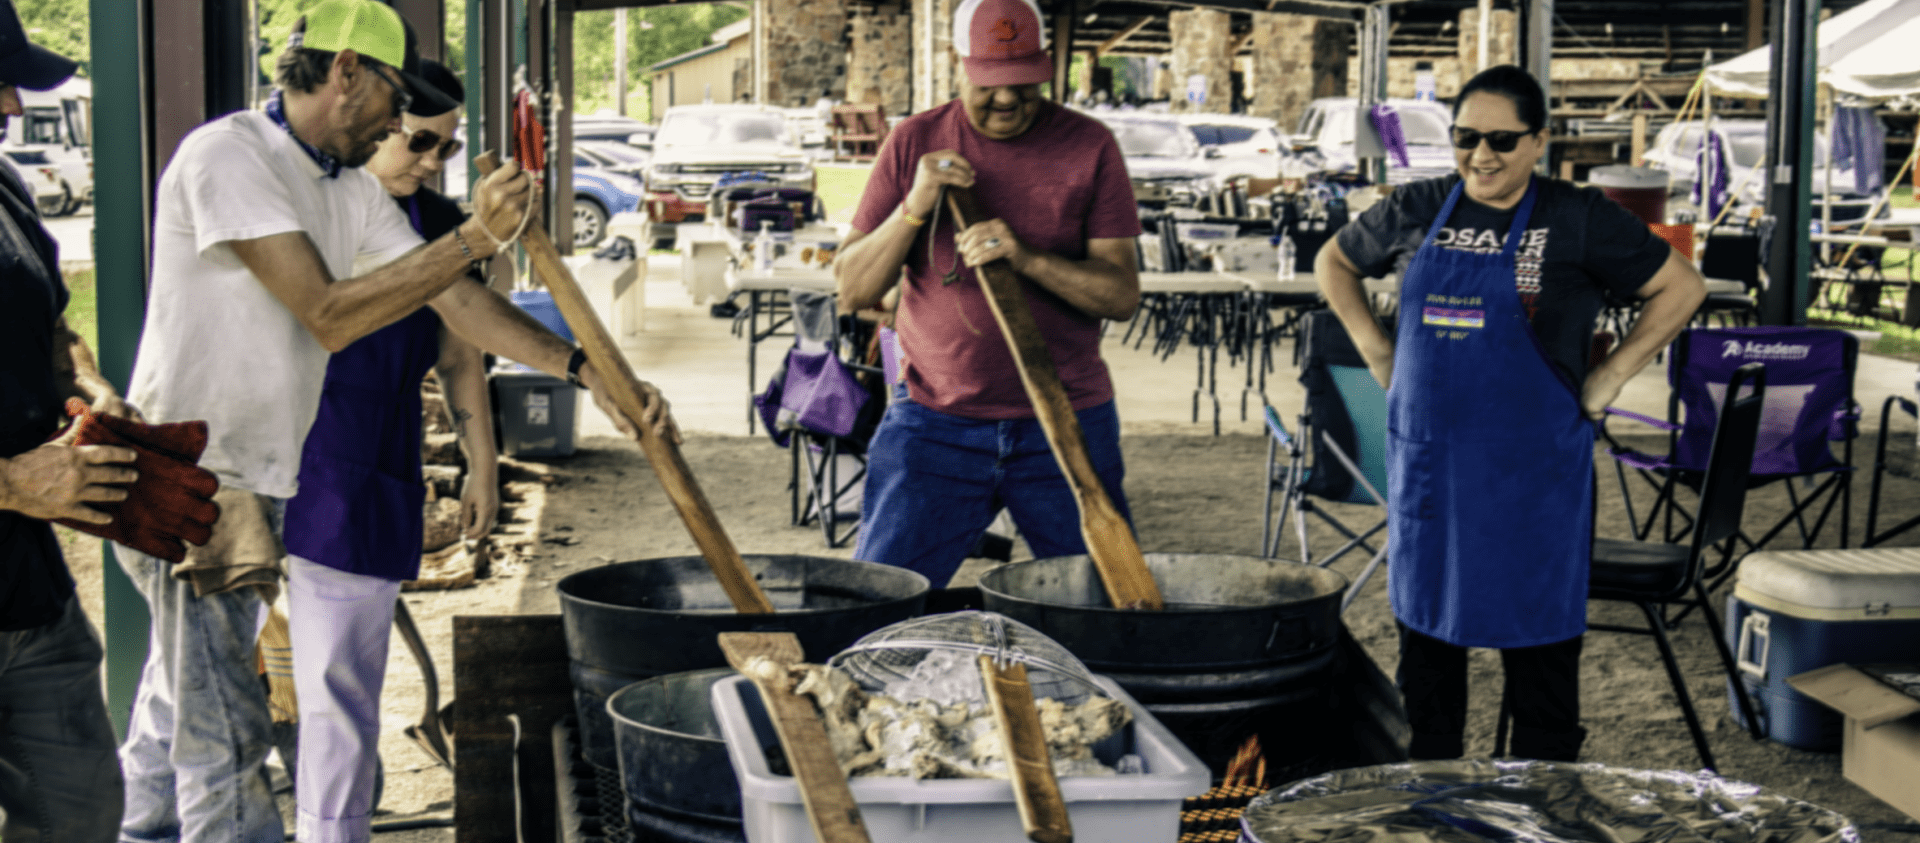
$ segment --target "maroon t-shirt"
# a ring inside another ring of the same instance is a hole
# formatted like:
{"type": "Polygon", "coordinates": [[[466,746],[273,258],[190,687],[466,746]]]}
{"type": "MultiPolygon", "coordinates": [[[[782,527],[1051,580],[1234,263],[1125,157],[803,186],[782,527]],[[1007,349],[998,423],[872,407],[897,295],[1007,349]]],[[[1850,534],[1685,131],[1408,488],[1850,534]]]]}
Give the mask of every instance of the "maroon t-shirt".
{"type": "MultiPolygon", "coordinates": [[[[852,226],[862,232],[874,232],[905,198],[922,154],[951,148],[975,168],[973,194],[987,218],[1001,218],[1028,246],[1074,260],[1085,259],[1087,240],[1136,237],[1141,231],[1125,162],[1110,131],[1098,121],[1046,101],[1029,131],[1005,142],[986,138],[973,129],[959,100],[902,120],[883,143],[852,226]]],[[[1034,418],[1035,414],[1009,349],[974,272],[961,263],[955,284],[942,285],[942,278],[955,261],[952,217],[942,212],[935,232],[922,229],[906,259],[906,279],[896,321],[909,393],[915,402],[944,413],[979,419],[1034,418]]],[[[1100,322],[1030,280],[1024,280],[1028,302],[1075,410],[1085,409],[1112,400],[1113,390],[1106,365],[1099,355],[1100,322]]]]}

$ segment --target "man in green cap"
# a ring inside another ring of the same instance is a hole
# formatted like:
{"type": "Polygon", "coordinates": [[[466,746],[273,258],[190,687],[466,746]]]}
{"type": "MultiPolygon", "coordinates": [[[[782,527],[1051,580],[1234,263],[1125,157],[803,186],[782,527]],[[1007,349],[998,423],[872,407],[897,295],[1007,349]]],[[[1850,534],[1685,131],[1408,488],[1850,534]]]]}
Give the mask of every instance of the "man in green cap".
{"type": "MultiPolygon", "coordinates": [[[[160,180],[155,209],[152,284],[129,399],[151,422],[206,419],[211,439],[200,463],[220,479],[220,519],[209,542],[177,565],[120,546],[115,554],[148,604],[153,621],[150,650],[121,758],[127,786],[121,841],[279,843],[284,827],[262,770],[271,741],[270,715],[252,654],[264,608],[278,592],[285,502],[296,493],[303,443],[316,417],[330,354],[440,298],[477,262],[491,258],[529,213],[532,181],[509,162],[473,189],[475,214],[451,232],[424,244],[375,177],[360,168],[417,100],[450,110],[458,104],[418,77],[419,58],[413,32],[393,9],[375,0],[321,0],[307,7],[277,63],[275,91],[263,110],[233,113],[200,127],[183,140],[160,180]]],[[[646,423],[658,422],[664,402],[654,401],[646,423]]],[[[365,839],[366,827],[336,837],[365,839]]]]}

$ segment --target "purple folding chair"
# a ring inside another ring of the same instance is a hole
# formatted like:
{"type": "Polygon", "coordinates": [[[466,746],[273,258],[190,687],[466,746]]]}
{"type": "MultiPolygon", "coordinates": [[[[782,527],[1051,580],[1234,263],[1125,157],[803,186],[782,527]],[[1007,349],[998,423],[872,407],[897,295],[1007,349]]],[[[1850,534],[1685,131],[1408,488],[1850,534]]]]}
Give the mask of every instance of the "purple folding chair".
{"type": "MultiPolygon", "coordinates": [[[[791,292],[796,342],[765,391],[754,399],[767,431],[777,444],[789,448],[792,456],[789,483],[792,525],[802,526],[818,520],[829,547],[839,547],[858,529],[859,491],[865,478],[865,451],[884,408],[885,397],[874,395],[860,373],[879,374],[880,370],[841,358],[843,334],[832,295],[797,289],[791,292]]],[[[857,350],[859,342],[847,343],[857,350]]]]}
{"type": "MultiPolygon", "coordinates": [[[[1765,545],[1791,524],[1797,527],[1804,548],[1811,548],[1837,503],[1840,510],[1840,546],[1846,548],[1850,521],[1853,440],[1857,437],[1861,409],[1852,396],[1859,342],[1852,334],[1835,329],[1765,326],[1730,328],[1694,328],[1681,333],[1669,350],[1669,382],[1672,387],[1666,421],[1612,409],[1607,411],[1668,431],[1668,453],[1656,456],[1617,445],[1610,447],[1635,540],[1644,540],[1663,516],[1666,541],[1679,541],[1692,527],[1692,518],[1674,499],[1677,486],[1698,490],[1705,471],[1718,410],[1733,372],[1748,362],[1766,364],[1768,388],[1748,483],[1750,489],[1788,478],[1822,478],[1812,491],[1803,493],[1785,483],[1792,509],[1756,541],[1743,533],[1739,537],[1752,551],[1765,545]],[[1642,523],[1636,515],[1626,476],[1630,467],[1658,492],[1642,523]],[[1818,514],[1809,528],[1806,515],[1818,503],[1818,514]],[[1675,515],[1685,520],[1676,528],[1675,515]]],[[[1733,573],[1730,567],[1710,587],[1733,573]]]]}

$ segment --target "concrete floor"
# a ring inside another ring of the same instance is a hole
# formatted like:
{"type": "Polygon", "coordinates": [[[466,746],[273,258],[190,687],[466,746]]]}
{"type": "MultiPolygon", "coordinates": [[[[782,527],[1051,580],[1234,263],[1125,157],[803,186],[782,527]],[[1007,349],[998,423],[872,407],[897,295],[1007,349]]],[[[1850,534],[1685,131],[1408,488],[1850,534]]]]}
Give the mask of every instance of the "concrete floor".
{"type": "MultiPolygon", "coordinates": [[[[679,281],[679,257],[655,254],[647,260],[644,331],[629,336],[622,344],[635,373],[663,389],[684,432],[746,436],[748,391],[745,338],[732,335],[732,320],[711,318],[706,305],[695,305],[679,281]]],[[[1151,352],[1151,342],[1137,349],[1121,341],[1126,325],[1110,325],[1102,352],[1113,374],[1124,433],[1211,435],[1211,406],[1203,397],[1200,423],[1192,421],[1197,351],[1188,345],[1166,360],[1151,352]]],[[[1856,398],[1867,411],[1864,423],[1876,427],[1880,405],[1889,394],[1915,395],[1916,365],[1901,360],[1862,354],[1856,381],[1856,398]]],[[[1217,376],[1217,393],[1221,406],[1221,432],[1261,433],[1258,394],[1248,397],[1246,419],[1242,422],[1240,409],[1247,372],[1244,360],[1235,365],[1222,351],[1217,376]]],[[[1275,369],[1267,374],[1266,397],[1290,424],[1305,399],[1292,362],[1291,340],[1274,348],[1275,369]]],[[[1649,364],[1626,388],[1616,406],[1656,417],[1665,417],[1667,394],[1664,363],[1649,364]]],[[[791,344],[789,338],[775,337],[758,344],[755,392],[761,388],[791,344]]],[[[582,412],[581,436],[616,435],[611,423],[595,410],[582,412]]]]}

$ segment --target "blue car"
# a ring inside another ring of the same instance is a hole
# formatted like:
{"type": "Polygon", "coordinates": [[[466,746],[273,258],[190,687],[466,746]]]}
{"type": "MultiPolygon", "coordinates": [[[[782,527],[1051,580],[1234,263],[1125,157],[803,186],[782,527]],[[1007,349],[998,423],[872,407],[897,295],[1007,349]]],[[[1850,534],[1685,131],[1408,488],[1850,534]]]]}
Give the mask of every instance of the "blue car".
{"type": "Polygon", "coordinates": [[[576,149],[573,164],[573,244],[576,249],[590,248],[599,244],[606,236],[608,221],[612,215],[637,210],[645,189],[639,179],[613,169],[618,164],[586,150],[576,149]]]}

